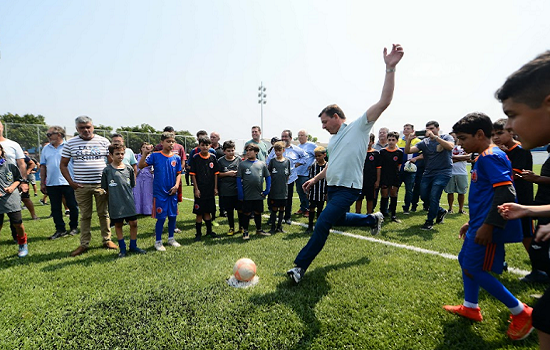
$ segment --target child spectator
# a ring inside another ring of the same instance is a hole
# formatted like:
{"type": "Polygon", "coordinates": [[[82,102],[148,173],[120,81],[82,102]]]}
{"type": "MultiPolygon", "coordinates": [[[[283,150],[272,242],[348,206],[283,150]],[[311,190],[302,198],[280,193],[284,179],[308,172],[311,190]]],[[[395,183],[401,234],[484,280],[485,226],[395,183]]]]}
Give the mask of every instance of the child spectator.
{"type": "Polygon", "coordinates": [[[373,213],[376,206],[380,182],[381,170],[380,152],[376,150],[373,147],[375,139],[375,135],[371,133],[366,157],[363,170],[363,180],[362,193],[356,202],[356,213],[360,214],[362,206],[363,198],[365,198],[367,202],[367,214],[373,213]]]}
{"type": "Polygon", "coordinates": [[[133,194],[132,189],[135,185],[135,177],[133,167],[123,163],[126,147],[122,144],[113,144],[109,146],[109,154],[112,159],[112,163],[103,169],[101,180],[101,188],[107,192],[109,203],[108,208],[111,221],[114,225],[119,245],[119,258],[126,258],[126,246],[123,234],[123,226],[125,220],[130,228],[130,246],[129,251],[144,255],[147,252],[137,247],[137,219],[133,194]]]}
{"type": "Polygon", "coordinates": [[[404,154],[402,150],[396,146],[399,139],[399,134],[394,131],[388,133],[387,138],[388,146],[380,151],[381,167],[380,185],[381,189],[381,211],[384,216],[389,216],[388,209],[388,202],[391,200],[389,207],[389,211],[391,212],[391,221],[398,223],[402,222],[396,218],[396,214],[397,200],[399,188],[401,183],[399,179],[399,173],[404,154]]]}
{"type": "Polygon", "coordinates": [[[157,219],[155,227],[156,238],[155,247],[156,251],[167,251],[162,242],[162,232],[167,216],[168,218],[168,245],[175,247],[180,247],[180,244],[175,240],[174,235],[176,224],[176,219],[178,212],[178,200],[177,193],[181,178],[181,158],[172,152],[173,146],[175,142],[175,134],[168,132],[163,132],[161,139],[162,150],[157,152],[146,151],[148,154],[140,159],[138,166],[141,169],[153,165],[155,174],[153,184],[153,217],[157,219]]]}
{"type": "Polygon", "coordinates": [[[254,213],[254,219],[256,227],[256,233],[265,236],[270,236],[270,234],[262,230],[261,221],[261,214],[263,211],[263,201],[270,191],[271,183],[271,178],[269,172],[265,163],[257,159],[257,155],[259,151],[259,147],[251,142],[245,147],[246,155],[246,159],[240,163],[237,173],[237,181],[238,199],[242,201],[243,219],[243,239],[248,241],[249,237],[248,227],[251,213],[254,213]],[[266,189],[262,191],[264,177],[266,181],[266,189]]]}
{"type": "MultiPolygon", "coordinates": [[[[323,179],[313,185],[310,189],[308,195],[309,205],[308,228],[306,229],[306,233],[312,233],[314,229],[313,223],[315,218],[315,212],[317,212],[316,217],[318,218],[322,211],[325,203],[327,190],[326,185],[326,179],[323,179]]],[[[327,164],[326,159],[326,149],[321,146],[314,148],[315,161],[310,168],[309,173],[309,179],[311,179],[324,170],[327,164]]]]}
{"type": "Polygon", "coordinates": [[[467,153],[479,153],[480,155],[473,168],[469,196],[470,220],[461,227],[459,236],[465,240],[458,258],[462,270],[464,290],[464,304],[456,306],[445,305],[443,309],[478,322],[483,319],[478,303],[480,286],[507,306],[512,314],[507,334],[513,341],[525,338],[533,329],[531,318],[532,308],[521,302],[496,278],[488,272],[502,274],[505,251],[505,243],[518,242],[522,239],[519,220],[506,220],[499,215],[498,206],[506,202],[515,202],[515,190],[511,180],[513,173],[511,164],[504,152],[491,143],[491,132],[493,126],[489,117],[481,113],[470,113],[460,120],[452,127],[460,144],[467,153]]]}
{"type": "Polygon", "coordinates": [[[232,141],[225,141],[222,147],[223,148],[224,156],[218,159],[219,172],[218,177],[219,203],[225,209],[229,227],[228,235],[233,236],[235,232],[234,213],[236,209],[238,213],[239,231],[242,229],[242,209],[237,194],[237,186],[236,179],[238,167],[241,161],[240,157],[235,157],[235,143],[232,141]]]}
{"type": "Polygon", "coordinates": [[[19,245],[18,257],[22,258],[28,256],[27,236],[22,222],[21,207],[20,205],[21,199],[19,192],[17,189],[23,179],[17,165],[6,159],[6,157],[3,146],[0,143],[0,227],[0,231],[3,225],[4,214],[7,214],[10,221],[10,225],[14,227],[17,234],[16,238],[19,245]]]}
{"type": "Polygon", "coordinates": [[[270,218],[271,227],[270,234],[274,234],[277,232],[283,232],[282,223],[285,211],[285,206],[288,195],[288,186],[287,184],[290,173],[290,161],[286,158],[283,155],[285,148],[285,143],[281,141],[274,143],[273,147],[275,155],[276,156],[269,161],[268,169],[271,176],[271,188],[269,193],[268,204],[271,211],[270,218]]]}
{"type": "Polygon", "coordinates": [[[218,186],[217,182],[218,174],[218,163],[215,155],[209,152],[211,141],[206,135],[199,138],[199,152],[194,154],[191,164],[190,173],[194,188],[194,203],[193,212],[196,216],[195,229],[196,227],[195,241],[200,241],[202,236],[202,224],[203,218],[207,229],[206,235],[215,238],[219,237],[212,230],[212,214],[216,212],[215,196],[218,195],[218,186]]]}
{"type": "Polygon", "coordinates": [[[455,141],[455,145],[452,151],[452,176],[444,190],[447,194],[447,196],[449,207],[448,213],[453,213],[454,193],[457,193],[457,197],[459,207],[458,214],[466,214],[463,208],[464,208],[465,194],[467,193],[468,185],[468,180],[467,161],[471,159],[471,155],[466,153],[461,146],[457,144],[456,135],[453,133],[449,133],[455,141]]]}
{"type": "MultiPolygon", "coordinates": [[[[136,213],[140,215],[153,215],[153,209],[153,170],[151,166],[148,166],[137,170],[136,181],[136,185],[133,189],[135,203],[136,213]]],[[[147,142],[143,142],[140,149],[140,154],[135,155],[138,162],[149,153],[153,150],[153,145],[147,142]]]]}

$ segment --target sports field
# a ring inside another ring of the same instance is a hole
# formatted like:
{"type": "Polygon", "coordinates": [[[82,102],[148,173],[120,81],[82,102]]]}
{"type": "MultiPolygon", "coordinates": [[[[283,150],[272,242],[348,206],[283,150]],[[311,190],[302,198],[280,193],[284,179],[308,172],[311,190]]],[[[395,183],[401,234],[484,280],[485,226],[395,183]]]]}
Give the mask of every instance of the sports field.
{"type": "MultiPolygon", "coordinates": [[[[221,225],[214,230],[223,237],[194,243],[194,217],[191,213],[191,200],[181,203],[177,226],[184,231],[176,236],[182,247],[168,247],[164,253],[154,251],[154,219],[144,217],[139,220],[138,246],[148,250],[148,254],[117,259],[117,252],[102,249],[98,221],[94,217],[91,250],[80,256],[71,259],[68,254],[80,244],[78,236],[47,240],[54,230],[49,214],[49,206],[41,206],[33,196],[40,221],[32,221],[27,210],[22,213],[29,238],[29,257],[17,259],[17,249],[6,226],[0,235],[0,349],[462,349],[538,349],[535,332],[524,341],[511,342],[506,335],[509,313],[507,308],[482,290],[479,301],[485,321],[476,323],[445,312],[441,305],[462,303],[463,298],[460,268],[455,258],[461,247],[457,229],[468,219],[465,215],[451,214],[431,231],[420,231],[426,213],[422,211],[406,216],[397,211],[402,224],[388,223],[383,225],[381,234],[373,238],[368,229],[340,227],[336,229],[350,234],[333,234],[299,285],[293,285],[285,274],[295,256],[308,240],[304,227],[294,224],[285,226],[287,233],[266,237],[252,235],[248,242],[237,235],[228,237],[225,217],[217,219],[221,225]],[[234,262],[241,257],[249,257],[257,263],[260,284],[248,289],[238,289],[227,286],[226,279],[231,275],[234,262]]],[[[521,300],[531,305],[546,286],[518,282],[519,273],[530,269],[527,254],[521,244],[508,245],[507,259],[511,270],[501,276],[501,281],[521,300]]],[[[184,187],[184,197],[192,198],[192,187],[184,187]]],[[[306,223],[307,218],[295,218],[294,222],[306,223]]]]}

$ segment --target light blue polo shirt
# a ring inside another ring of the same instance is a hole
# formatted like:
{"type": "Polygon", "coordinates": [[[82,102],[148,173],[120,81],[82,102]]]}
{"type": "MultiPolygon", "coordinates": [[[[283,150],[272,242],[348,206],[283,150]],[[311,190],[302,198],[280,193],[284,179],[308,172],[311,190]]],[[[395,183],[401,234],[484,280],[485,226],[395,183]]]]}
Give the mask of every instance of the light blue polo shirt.
{"type": "Polygon", "coordinates": [[[328,186],[338,186],[357,189],[361,189],[363,184],[363,168],[367,153],[370,135],[370,132],[375,122],[368,122],[366,112],[361,117],[348,124],[343,123],[337,133],[330,139],[327,150],[329,155],[329,164],[327,169],[326,178],[328,186]]]}
{"type": "Polygon", "coordinates": [[[298,144],[298,148],[299,147],[303,150],[304,150],[308,157],[307,156],[306,163],[303,165],[298,167],[297,170],[297,175],[300,176],[309,176],[309,169],[315,160],[315,154],[314,149],[317,147],[315,143],[311,142],[308,141],[303,144],[298,144]]]}
{"type": "MultiPolygon", "coordinates": [[[[69,185],[68,183],[61,173],[60,168],[60,161],[62,156],[62,152],[65,142],[63,142],[56,148],[50,144],[46,145],[42,150],[40,161],[40,165],[45,165],[47,171],[46,186],[62,186],[69,185]]],[[[74,178],[73,169],[73,163],[71,158],[71,160],[68,167],[71,178],[74,178]]]]}

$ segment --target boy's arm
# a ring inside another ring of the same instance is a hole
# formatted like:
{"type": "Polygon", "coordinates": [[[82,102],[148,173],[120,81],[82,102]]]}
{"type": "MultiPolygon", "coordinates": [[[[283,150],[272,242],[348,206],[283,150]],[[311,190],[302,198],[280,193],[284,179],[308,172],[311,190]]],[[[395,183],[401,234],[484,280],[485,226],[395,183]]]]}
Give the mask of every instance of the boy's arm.
{"type": "Polygon", "coordinates": [[[304,191],[305,192],[309,192],[310,189],[314,184],[323,179],[326,178],[326,174],[329,164],[327,164],[323,170],[321,172],[311,179],[310,179],[304,183],[302,187],[304,191]]]}
{"type": "Polygon", "coordinates": [[[237,177],[236,179],[237,191],[238,195],[238,199],[239,201],[243,201],[244,197],[244,193],[243,188],[242,179],[241,177],[237,177]]]}
{"type": "Polygon", "coordinates": [[[403,56],[404,52],[400,44],[393,44],[391,52],[388,55],[385,47],[383,53],[384,57],[384,61],[386,65],[386,71],[384,83],[380,100],[368,109],[366,113],[368,122],[373,122],[377,120],[385,109],[389,106],[392,100],[393,96],[395,81],[395,68],[403,56]]]}
{"type": "Polygon", "coordinates": [[[545,176],[537,175],[533,172],[530,170],[523,170],[521,173],[521,178],[522,178],[527,181],[539,184],[549,185],[550,183],[550,177],[545,176]]]}
{"type": "Polygon", "coordinates": [[[499,206],[507,202],[514,201],[516,196],[515,190],[512,184],[507,184],[500,186],[494,187],[494,192],[492,204],[488,214],[482,226],[476,231],[475,243],[483,245],[486,245],[492,242],[493,227],[504,228],[506,224],[506,219],[499,214],[499,206]]]}
{"type": "Polygon", "coordinates": [[[149,153],[146,153],[141,157],[139,162],[138,164],[138,168],[141,169],[142,169],[148,166],[147,162],[146,164],[146,159],[149,153]]]}
{"type": "Polygon", "coordinates": [[[172,195],[176,194],[178,190],[180,184],[181,178],[181,172],[178,172],[176,178],[175,184],[170,190],[169,194],[172,195]]]}
{"type": "Polygon", "coordinates": [[[196,182],[196,177],[195,173],[190,173],[192,180],[194,189],[194,193],[195,197],[200,198],[200,191],[198,187],[197,180],[196,182]]]}
{"type": "Polygon", "coordinates": [[[264,179],[266,179],[266,188],[262,193],[263,196],[265,197],[269,194],[271,186],[271,176],[268,176],[264,179]]]}
{"type": "Polygon", "coordinates": [[[376,170],[376,177],[375,188],[378,188],[380,183],[381,173],[381,167],[377,167],[376,170]]]}
{"type": "Polygon", "coordinates": [[[214,195],[218,195],[218,174],[220,173],[216,173],[214,176],[214,195]]]}

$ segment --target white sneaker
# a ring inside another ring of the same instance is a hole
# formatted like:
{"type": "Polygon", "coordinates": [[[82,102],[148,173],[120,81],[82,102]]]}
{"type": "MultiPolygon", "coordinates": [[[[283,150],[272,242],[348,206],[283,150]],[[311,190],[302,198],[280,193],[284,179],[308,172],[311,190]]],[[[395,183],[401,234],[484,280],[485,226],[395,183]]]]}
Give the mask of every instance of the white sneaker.
{"type": "Polygon", "coordinates": [[[154,246],[157,251],[166,251],[166,249],[163,245],[162,242],[155,242],[154,246]]]}
{"type": "Polygon", "coordinates": [[[381,226],[384,220],[384,217],[382,213],[378,212],[371,215],[375,216],[376,222],[371,228],[371,234],[374,235],[378,235],[381,229],[381,226]]]}
{"type": "Polygon", "coordinates": [[[170,238],[170,240],[169,238],[167,244],[174,247],[181,247],[181,246],[174,238],[170,238]]]}

